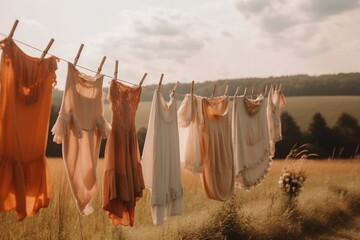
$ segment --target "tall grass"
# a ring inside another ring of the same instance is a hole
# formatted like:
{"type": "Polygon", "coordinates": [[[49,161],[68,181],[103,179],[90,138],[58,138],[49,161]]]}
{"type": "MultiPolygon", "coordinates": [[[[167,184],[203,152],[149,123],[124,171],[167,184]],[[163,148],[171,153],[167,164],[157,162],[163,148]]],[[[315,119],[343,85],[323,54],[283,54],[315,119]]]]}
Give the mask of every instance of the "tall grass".
{"type": "Polygon", "coordinates": [[[102,202],[101,189],[103,166],[103,161],[99,161],[99,190],[93,202],[94,213],[88,216],[79,215],[72,195],[70,191],[62,160],[58,159],[50,159],[52,190],[51,202],[49,207],[41,210],[34,216],[18,222],[13,212],[6,212],[0,213],[0,239],[253,239],[317,239],[321,234],[325,234],[340,228],[351,222],[352,217],[360,214],[360,161],[305,161],[302,166],[305,170],[308,176],[303,189],[298,197],[295,208],[289,208],[284,203],[286,198],[279,188],[278,182],[282,169],[289,163],[285,161],[274,161],[268,176],[263,183],[250,191],[236,189],[234,197],[226,203],[207,199],[202,190],[199,176],[183,172],[182,177],[184,188],[185,215],[172,217],[159,227],[152,224],[149,202],[149,192],[146,190],[142,199],[138,201],[136,209],[135,226],[131,227],[112,226],[101,206],[102,202]]]}

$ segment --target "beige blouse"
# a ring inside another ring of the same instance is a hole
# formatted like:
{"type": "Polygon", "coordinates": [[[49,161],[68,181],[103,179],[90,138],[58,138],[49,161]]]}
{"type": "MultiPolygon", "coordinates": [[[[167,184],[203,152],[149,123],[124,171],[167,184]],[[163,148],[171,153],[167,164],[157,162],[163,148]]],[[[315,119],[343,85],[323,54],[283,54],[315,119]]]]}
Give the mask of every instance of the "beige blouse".
{"type": "Polygon", "coordinates": [[[103,116],[102,89],[103,79],[103,75],[98,75],[95,77],[89,76],[79,72],[72,63],[68,63],[68,71],[66,84],[59,116],[55,124],[52,129],[54,136],[54,141],[58,143],[62,143],[63,156],[69,182],[79,211],[83,214],[87,215],[93,212],[91,201],[96,191],[97,174],[96,171],[100,147],[100,143],[101,137],[106,138],[110,132],[111,128],[110,124],[106,122],[103,116]]]}

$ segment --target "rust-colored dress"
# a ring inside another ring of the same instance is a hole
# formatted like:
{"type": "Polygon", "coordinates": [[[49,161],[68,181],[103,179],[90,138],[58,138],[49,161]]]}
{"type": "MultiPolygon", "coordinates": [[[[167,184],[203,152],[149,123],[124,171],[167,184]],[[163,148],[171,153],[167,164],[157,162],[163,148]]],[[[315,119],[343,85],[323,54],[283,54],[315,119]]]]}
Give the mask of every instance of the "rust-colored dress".
{"type": "Polygon", "coordinates": [[[105,159],[105,169],[103,187],[103,209],[108,212],[108,216],[113,225],[128,225],[133,226],[134,222],[134,216],[136,201],[142,197],[142,192],[144,188],[144,182],[143,178],[135,124],[135,118],[139,103],[142,89],[140,86],[131,87],[113,80],[110,87],[110,100],[112,104],[112,109],[113,113],[112,120],[112,129],[106,146],[105,159]]]}
{"type": "Polygon", "coordinates": [[[0,93],[0,211],[16,210],[18,220],[21,220],[36,213],[40,209],[48,206],[50,199],[50,186],[47,161],[45,154],[51,105],[52,91],[53,86],[56,80],[57,59],[54,57],[44,59],[39,63],[40,59],[28,56],[16,45],[12,39],[7,38],[1,41],[1,47],[3,51],[1,59],[0,80],[0,84],[1,88],[0,93]]]}

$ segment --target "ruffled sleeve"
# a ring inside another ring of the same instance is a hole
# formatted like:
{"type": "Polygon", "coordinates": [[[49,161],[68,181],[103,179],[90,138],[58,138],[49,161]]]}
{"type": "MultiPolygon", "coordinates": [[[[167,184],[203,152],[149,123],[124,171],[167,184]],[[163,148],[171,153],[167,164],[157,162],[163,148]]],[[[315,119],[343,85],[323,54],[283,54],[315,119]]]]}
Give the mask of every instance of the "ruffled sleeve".
{"type": "Polygon", "coordinates": [[[68,134],[70,130],[70,123],[71,115],[63,113],[59,113],[59,115],[51,131],[54,136],[53,141],[59,144],[62,143],[64,136],[68,134]]]}
{"type": "Polygon", "coordinates": [[[107,122],[103,116],[99,116],[96,120],[97,129],[98,129],[101,134],[102,138],[106,138],[110,135],[111,129],[111,125],[107,122]]]}

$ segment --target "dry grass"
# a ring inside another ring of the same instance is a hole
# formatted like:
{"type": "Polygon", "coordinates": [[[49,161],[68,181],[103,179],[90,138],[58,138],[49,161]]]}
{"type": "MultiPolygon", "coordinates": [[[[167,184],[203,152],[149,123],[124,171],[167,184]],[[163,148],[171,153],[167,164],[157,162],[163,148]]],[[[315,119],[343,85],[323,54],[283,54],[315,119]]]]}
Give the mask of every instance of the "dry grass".
{"type": "MultiPolygon", "coordinates": [[[[302,166],[305,170],[308,178],[294,208],[289,208],[278,186],[278,181],[282,170],[289,162],[283,161],[275,161],[267,178],[262,184],[250,191],[236,190],[234,198],[225,203],[207,199],[202,190],[199,176],[183,173],[183,180],[185,195],[185,212],[183,216],[172,217],[161,226],[153,226],[150,213],[149,202],[149,194],[147,190],[144,197],[137,203],[135,227],[113,227],[107,219],[106,214],[101,208],[101,184],[99,185],[99,192],[94,200],[95,212],[89,216],[79,216],[67,182],[62,160],[58,159],[49,159],[50,163],[52,187],[52,196],[50,206],[31,217],[17,223],[14,212],[0,213],[0,239],[225,239],[329,239],[322,237],[328,235],[334,240],[342,238],[334,238],[335,234],[329,233],[341,231],[341,227],[352,227],[351,218],[360,214],[360,161],[305,161],[302,166]]],[[[346,232],[352,234],[359,234],[360,230],[353,227],[346,232]]],[[[101,183],[103,161],[99,163],[99,178],[101,183]]]]}

